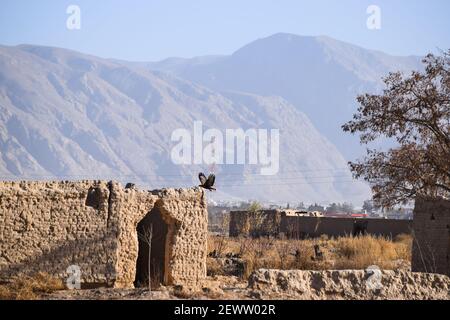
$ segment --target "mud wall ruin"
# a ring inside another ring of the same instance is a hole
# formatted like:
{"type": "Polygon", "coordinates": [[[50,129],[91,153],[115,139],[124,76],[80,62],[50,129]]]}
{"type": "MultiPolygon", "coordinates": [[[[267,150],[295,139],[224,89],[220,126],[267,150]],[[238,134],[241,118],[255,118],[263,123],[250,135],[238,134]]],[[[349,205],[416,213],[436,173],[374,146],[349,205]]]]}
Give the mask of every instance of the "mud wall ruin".
{"type": "Polygon", "coordinates": [[[413,238],[412,261],[412,271],[419,272],[427,272],[445,274],[450,276],[450,201],[443,199],[434,199],[416,198],[415,205],[413,223],[413,238]]]}
{"type": "Polygon", "coordinates": [[[265,210],[254,212],[244,211],[230,211],[229,233],[230,237],[237,237],[242,235],[251,236],[276,236],[280,233],[281,217],[281,212],[278,210],[265,210]]]}
{"type": "MultiPolygon", "coordinates": [[[[408,220],[379,219],[363,218],[345,218],[294,216],[285,214],[285,212],[278,210],[264,210],[259,214],[264,217],[262,226],[261,235],[269,235],[278,236],[282,234],[290,238],[320,237],[322,235],[326,235],[336,237],[363,234],[370,234],[378,236],[394,237],[400,234],[410,234],[412,229],[412,221],[408,220]],[[266,231],[271,229],[271,232],[266,231]]],[[[258,227],[259,224],[254,222],[254,217],[249,212],[243,211],[230,211],[230,227],[229,234],[234,237],[251,235],[248,231],[248,226],[258,227]]]]}
{"type": "Polygon", "coordinates": [[[317,237],[324,235],[335,237],[339,237],[363,234],[393,238],[400,234],[410,234],[412,229],[412,221],[408,220],[383,219],[365,218],[345,218],[323,217],[291,217],[287,216],[282,218],[282,224],[281,229],[287,236],[296,238],[313,237],[317,237]]]}
{"type": "Polygon", "coordinates": [[[113,287],[132,287],[136,277],[136,264],[138,256],[138,246],[137,225],[148,215],[158,212],[167,225],[164,248],[164,266],[163,283],[194,286],[206,276],[207,236],[207,210],[203,191],[197,188],[187,189],[165,189],[157,191],[140,191],[134,188],[123,188],[118,182],[94,181],[87,181],[67,182],[0,182],[0,281],[8,281],[11,277],[43,271],[64,279],[68,276],[66,269],[73,264],[80,268],[82,285],[87,286],[107,285],[113,287]]]}

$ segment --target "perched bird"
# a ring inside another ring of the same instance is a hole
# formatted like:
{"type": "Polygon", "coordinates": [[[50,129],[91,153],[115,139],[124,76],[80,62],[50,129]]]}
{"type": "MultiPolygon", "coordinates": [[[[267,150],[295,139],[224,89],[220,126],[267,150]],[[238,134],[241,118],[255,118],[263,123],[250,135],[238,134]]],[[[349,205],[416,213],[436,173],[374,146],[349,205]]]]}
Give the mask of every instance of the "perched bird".
{"type": "Polygon", "coordinates": [[[216,190],[213,186],[214,186],[215,179],[215,175],[214,174],[210,174],[207,179],[206,177],[203,173],[199,173],[199,179],[201,183],[199,186],[203,188],[211,191],[216,190]]]}
{"type": "Polygon", "coordinates": [[[135,184],[133,183],[127,183],[125,187],[125,189],[134,189],[135,188],[135,184]]]}

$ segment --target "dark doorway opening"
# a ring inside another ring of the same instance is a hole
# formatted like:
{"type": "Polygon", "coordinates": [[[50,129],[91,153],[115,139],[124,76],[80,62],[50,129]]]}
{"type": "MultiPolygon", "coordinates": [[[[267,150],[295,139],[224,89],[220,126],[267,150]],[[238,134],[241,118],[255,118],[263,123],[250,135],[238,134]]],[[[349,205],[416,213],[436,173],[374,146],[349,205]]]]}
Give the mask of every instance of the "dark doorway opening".
{"type": "Polygon", "coordinates": [[[166,245],[166,241],[168,226],[164,221],[158,208],[153,208],[138,224],[136,229],[138,236],[138,256],[136,264],[136,275],[134,283],[135,287],[148,287],[149,277],[150,276],[152,289],[159,287],[160,284],[164,284],[166,245]],[[150,255],[149,252],[149,246],[150,248],[150,255]]]}

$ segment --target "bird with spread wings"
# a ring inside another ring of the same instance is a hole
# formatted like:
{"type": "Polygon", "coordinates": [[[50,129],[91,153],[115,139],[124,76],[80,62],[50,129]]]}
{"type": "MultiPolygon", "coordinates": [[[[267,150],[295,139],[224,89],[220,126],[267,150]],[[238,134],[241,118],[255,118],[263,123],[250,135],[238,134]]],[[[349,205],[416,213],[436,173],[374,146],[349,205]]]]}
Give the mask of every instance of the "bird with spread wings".
{"type": "Polygon", "coordinates": [[[207,179],[204,173],[200,172],[199,175],[199,179],[201,184],[199,186],[203,188],[211,191],[215,191],[216,190],[214,187],[215,180],[215,176],[214,174],[210,174],[207,179]]]}

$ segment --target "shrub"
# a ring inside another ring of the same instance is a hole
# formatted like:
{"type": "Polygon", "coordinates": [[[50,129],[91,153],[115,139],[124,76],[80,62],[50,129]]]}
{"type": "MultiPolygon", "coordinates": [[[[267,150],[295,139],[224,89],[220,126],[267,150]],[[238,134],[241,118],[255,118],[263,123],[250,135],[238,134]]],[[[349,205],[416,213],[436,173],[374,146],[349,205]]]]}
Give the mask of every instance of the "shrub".
{"type": "MultiPolygon", "coordinates": [[[[340,269],[364,269],[372,265],[376,265],[383,269],[394,269],[402,265],[397,262],[402,259],[408,264],[411,259],[411,253],[412,237],[408,235],[400,235],[393,240],[386,238],[366,235],[355,237],[349,236],[334,238],[323,237],[316,239],[297,240],[293,239],[257,238],[221,238],[220,242],[224,241],[224,252],[236,254],[243,259],[245,267],[241,277],[246,278],[254,271],[261,268],[290,270],[288,269],[311,270],[340,269]],[[323,256],[319,258],[315,257],[314,246],[318,245],[323,256]]],[[[222,274],[213,259],[208,259],[208,269],[211,274],[222,274]]],[[[216,247],[211,241],[215,241],[214,237],[210,238],[210,248],[216,247]]]]}
{"type": "Polygon", "coordinates": [[[12,279],[12,281],[4,285],[0,285],[0,300],[28,300],[39,299],[44,294],[48,294],[58,290],[63,290],[65,287],[61,279],[56,278],[46,273],[40,272],[32,276],[25,276],[12,279]]]}

